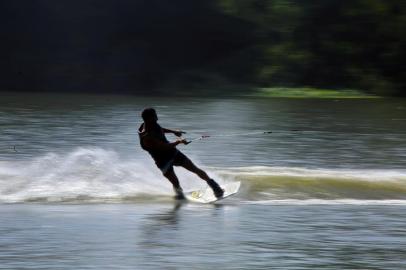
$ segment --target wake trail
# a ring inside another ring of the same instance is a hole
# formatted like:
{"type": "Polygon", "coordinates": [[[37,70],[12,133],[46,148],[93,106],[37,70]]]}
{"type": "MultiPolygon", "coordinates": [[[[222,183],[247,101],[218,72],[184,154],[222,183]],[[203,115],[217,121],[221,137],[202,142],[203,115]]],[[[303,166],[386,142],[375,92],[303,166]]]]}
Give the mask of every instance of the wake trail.
{"type": "MultiPolygon", "coordinates": [[[[171,185],[162,175],[151,161],[129,160],[121,158],[118,153],[100,148],[77,148],[66,154],[49,153],[29,160],[0,162],[0,203],[48,202],[57,203],[71,202],[78,203],[112,203],[156,201],[172,201],[173,193],[171,185]]],[[[357,170],[313,169],[285,167],[249,166],[251,167],[213,167],[204,169],[221,184],[230,182],[241,181],[241,191],[231,199],[242,203],[271,204],[406,204],[406,170],[357,170]]],[[[206,187],[206,183],[185,169],[175,169],[185,192],[206,187]]]]}

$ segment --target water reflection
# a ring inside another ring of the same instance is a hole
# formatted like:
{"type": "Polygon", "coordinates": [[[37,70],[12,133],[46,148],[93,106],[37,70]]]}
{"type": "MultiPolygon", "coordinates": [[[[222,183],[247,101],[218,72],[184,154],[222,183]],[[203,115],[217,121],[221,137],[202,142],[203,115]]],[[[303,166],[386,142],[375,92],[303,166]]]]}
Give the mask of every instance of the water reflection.
{"type": "MultiPolygon", "coordinates": [[[[158,229],[158,227],[163,226],[168,226],[172,228],[176,228],[178,224],[179,220],[179,212],[183,206],[185,206],[186,202],[179,201],[175,201],[173,207],[166,211],[160,212],[157,214],[152,214],[148,216],[148,218],[152,223],[153,224],[148,224],[148,226],[147,230],[154,229],[158,229]]],[[[145,233],[148,234],[150,233],[145,233]]]]}
{"type": "Polygon", "coordinates": [[[33,97],[29,104],[14,97],[23,107],[10,107],[6,101],[0,101],[0,123],[3,129],[0,138],[3,147],[1,159],[8,160],[33,158],[52,152],[70,152],[77,147],[97,146],[106,149],[112,149],[122,156],[133,159],[145,157],[139,148],[136,136],[136,130],[139,120],[139,113],[145,106],[154,106],[159,109],[163,126],[186,130],[191,139],[204,134],[208,135],[245,133],[249,131],[276,131],[266,136],[218,137],[197,142],[181,148],[187,153],[208,166],[248,166],[255,165],[328,168],[332,167],[353,168],[376,168],[377,163],[382,168],[404,168],[404,150],[406,143],[406,121],[401,121],[404,111],[397,109],[404,106],[404,101],[387,99],[375,100],[341,100],[341,102],[314,100],[270,99],[211,99],[185,98],[177,99],[129,97],[125,98],[112,98],[107,101],[103,97],[67,96],[63,100],[59,99],[57,105],[45,106],[42,101],[48,98],[45,94],[33,97]],[[11,148],[17,144],[18,153],[11,148]],[[294,133],[292,129],[302,131],[294,133]]]}

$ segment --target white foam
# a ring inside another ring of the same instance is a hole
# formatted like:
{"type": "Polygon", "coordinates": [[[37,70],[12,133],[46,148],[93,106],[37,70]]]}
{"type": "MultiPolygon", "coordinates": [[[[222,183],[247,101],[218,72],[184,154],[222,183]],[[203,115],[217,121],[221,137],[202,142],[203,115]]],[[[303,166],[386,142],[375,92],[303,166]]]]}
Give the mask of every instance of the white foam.
{"type": "Polygon", "coordinates": [[[347,199],[328,200],[318,199],[306,199],[302,200],[296,199],[284,199],[276,200],[271,200],[246,201],[242,202],[243,204],[266,205],[323,205],[393,205],[406,206],[406,200],[369,200],[347,199]]]}
{"type": "MultiPolygon", "coordinates": [[[[116,152],[98,148],[79,148],[65,154],[49,153],[43,156],[24,161],[12,161],[0,162],[0,202],[10,203],[37,200],[53,201],[53,202],[78,199],[91,200],[95,198],[104,201],[141,196],[173,196],[172,185],[164,178],[151,159],[147,155],[130,160],[121,158],[116,152]]],[[[365,181],[384,182],[390,187],[394,182],[396,187],[402,187],[406,180],[406,171],[398,170],[342,170],[255,166],[251,167],[227,168],[209,168],[208,173],[221,183],[238,180],[249,180],[242,182],[242,190],[239,195],[240,199],[257,196],[250,193],[250,176],[271,176],[270,182],[273,176],[280,176],[297,177],[299,186],[302,179],[310,177],[319,178],[339,179],[355,181],[365,181]]],[[[404,204],[402,190],[397,193],[391,189],[380,198],[373,191],[369,201],[367,193],[364,200],[354,196],[354,199],[338,199],[333,197],[329,200],[318,199],[311,188],[302,190],[304,198],[291,197],[287,186],[283,193],[279,194],[280,190],[275,189],[276,194],[272,194],[273,190],[266,189],[253,191],[258,193],[264,201],[255,201],[251,203],[279,204],[404,204]]],[[[195,175],[183,169],[175,169],[185,192],[205,187],[205,183],[195,175]]],[[[342,195],[351,198],[353,194],[347,190],[349,188],[346,184],[342,195]]],[[[381,190],[381,185],[376,185],[377,191],[381,190]]]]}
{"type": "MultiPolygon", "coordinates": [[[[0,167],[0,202],[21,202],[40,198],[50,201],[58,201],[70,198],[84,197],[99,198],[114,198],[133,197],[142,194],[161,195],[173,195],[171,184],[167,181],[149,158],[144,161],[134,160],[122,160],[114,151],[110,151],[99,148],[78,148],[65,155],[52,153],[27,161],[1,162],[0,167]]],[[[178,175],[185,190],[195,187],[201,187],[203,181],[187,172],[179,170],[178,175]]]]}
{"type": "Polygon", "coordinates": [[[219,174],[237,176],[281,176],[299,177],[307,178],[305,177],[320,178],[347,179],[354,179],[368,181],[406,181],[406,170],[392,170],[354,169],[309,169],[305,168],[283,167],[249,166],[251,167],[238,167],[223,169],[225,168],[214,168],[219,174]]]}

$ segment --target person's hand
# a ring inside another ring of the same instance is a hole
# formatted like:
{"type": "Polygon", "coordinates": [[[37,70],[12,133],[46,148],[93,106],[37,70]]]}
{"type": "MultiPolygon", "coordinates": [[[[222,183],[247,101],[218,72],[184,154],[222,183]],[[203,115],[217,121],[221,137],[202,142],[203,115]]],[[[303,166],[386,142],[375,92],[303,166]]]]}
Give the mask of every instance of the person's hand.
{"type": "Polygon", "coordinates": [[[180,144],[186,144],[184,145],[188,144],[187,140],[183,138],[180,138],[176,141],[180,144]]]}
{"type": "Polygon", "coordinates": [[[186,132],[179,130],[176,130],[172,133],[176,136],[179,137],[183,136],[181,135],[186,133],[186,132]]]}

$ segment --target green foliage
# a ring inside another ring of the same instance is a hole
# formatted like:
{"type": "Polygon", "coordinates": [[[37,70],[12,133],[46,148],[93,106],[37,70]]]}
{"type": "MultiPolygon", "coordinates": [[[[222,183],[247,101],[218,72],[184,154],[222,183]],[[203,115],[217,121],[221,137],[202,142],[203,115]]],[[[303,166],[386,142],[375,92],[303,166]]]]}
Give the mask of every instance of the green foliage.
{"type": "Polygon", "coordinates": [[[377,98],[377,96],[371,95],[366,94],[356,90],[350,90],[346,89],[342,90],[320,89],[306,87],[304,88],[286,88],[282,87],[278,88],[277,87],[273,88],[263,88],[259,89],[257,93],[253,96],[265,97],[278,98],[318,98],[337,99],[372,98],[377,98]]]}
{"type": "Polygon", "coordinates": [[[258,51],[258,56],[255,75],[252,79],[256,84],[264,86],[277,85],[287,85],[294,86],[309,85],[315,87],[342,88],[352,88],[365,89],[372,93],[391,95],[405,95],[406,81],[406,73],[403,67],[406,59],[406,3],[401,0],[386,1],[382,0],[315,0],[311,1],[291,0],[271,0],[267,1],[251,0],[218,0],[218,6],[227,14],[254,24],[253,30],[256,34],[255,47],[258,51]]]}

